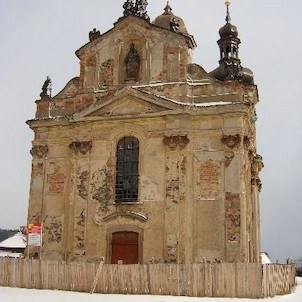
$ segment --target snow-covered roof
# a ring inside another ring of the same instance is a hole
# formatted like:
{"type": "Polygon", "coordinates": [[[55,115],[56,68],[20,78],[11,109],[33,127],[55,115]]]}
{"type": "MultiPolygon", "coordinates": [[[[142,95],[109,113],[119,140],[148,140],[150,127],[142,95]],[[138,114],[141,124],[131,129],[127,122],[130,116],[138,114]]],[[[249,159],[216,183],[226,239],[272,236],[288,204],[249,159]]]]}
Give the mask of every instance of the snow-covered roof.
{"type": "Polygon", "coordinates": [[[23,255],[23,253],[8,252],[6,251],[0,251],[0,257],[4,257],[15,258],[21,258],[23,255]]]}
{"type": "Polygon", "coordinates": [[[8,238],[1,242],[0,243],[0,248],[7,248],[5,249],[14,248],[25,248],[26,246],[26,239],[25,235],[24,235],[20,232],[19,232],[14,235],[8,238]]]}

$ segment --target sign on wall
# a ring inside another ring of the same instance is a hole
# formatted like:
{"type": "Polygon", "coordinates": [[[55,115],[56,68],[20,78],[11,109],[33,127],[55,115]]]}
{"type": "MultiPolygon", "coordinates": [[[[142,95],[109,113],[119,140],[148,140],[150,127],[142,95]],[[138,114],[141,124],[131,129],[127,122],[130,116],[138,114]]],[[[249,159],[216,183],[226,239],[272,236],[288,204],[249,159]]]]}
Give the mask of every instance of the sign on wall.
{"type": "Polygon", "coordinates": [[[42,223],[36,222],[28,225],[28,246],[42,246],[42,223]]]}

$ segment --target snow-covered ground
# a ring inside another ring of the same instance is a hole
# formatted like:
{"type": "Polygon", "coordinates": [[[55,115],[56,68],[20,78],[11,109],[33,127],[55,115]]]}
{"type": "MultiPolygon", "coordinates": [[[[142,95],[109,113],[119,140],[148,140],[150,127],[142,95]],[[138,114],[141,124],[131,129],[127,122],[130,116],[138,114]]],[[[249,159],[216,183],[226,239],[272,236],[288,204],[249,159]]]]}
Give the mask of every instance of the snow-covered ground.
{"type": "Polygon", "coordinates": [[[269,299],[260,299],[256,300],[252,299],[242,299],[220,298],[197,298],[183,297],[161,296],[151,296],[143,295],[145,296],[131,295],[113,295],[91,294],[57,291],[24,289],[14,288],[0,287],[0,301],[25,302],[84,302],[150,302],[232,302],[250,302],[261,301],[270,302],[268,301],[277,302],[302,302],[302,277],[297,278],[298,285],[293,293],[289,295],[276,297],[269,299]]]}

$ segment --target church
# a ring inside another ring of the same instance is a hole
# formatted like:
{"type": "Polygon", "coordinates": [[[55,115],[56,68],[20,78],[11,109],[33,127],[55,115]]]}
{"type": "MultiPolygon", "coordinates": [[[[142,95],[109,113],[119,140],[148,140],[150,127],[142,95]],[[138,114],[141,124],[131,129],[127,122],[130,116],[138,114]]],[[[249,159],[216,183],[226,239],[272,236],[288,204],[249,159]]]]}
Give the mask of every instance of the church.
{"type": "MultiPolygon", "coordinates": [[[[94,28],[88,35],[89,41],[75,52],[80,64],[79,76],[71,79],[57,95],[52,97],[49,92],[50,78],[45,81],[36,108],[35,117],[27,122],[34,135],[31,152],[32,164],[28,213],[28,223],[42,223],[42,245],[39,249],[41,259],[72,261],[99,261],[103,256],[106,263],[132,264],[157,263],[197,263],[206,261],[237,262],[260,262],[259,192],[261,188],[259,173],[263,166],[262,157],[256,152],[256,105],[259,99],[252,71],[242,66],[239,56],[240,41],[237,28],[231,23],[230,0],[226,0],[226,22],[219,31],[217,58],[220,62],[215,70],[208,72],[201,66],[194,63],[192,54],[197,46],[193,36],[187,30],[184,20],[175,15],[169,1],[161,14],[152,21],[148,15],[147,0],[126,0],[123,5],[121,16],[107,32],[103,33],[94,28]]],[[[28,246],[27,256],[32,258],[38,251],[38,247],[28,246]]]]}

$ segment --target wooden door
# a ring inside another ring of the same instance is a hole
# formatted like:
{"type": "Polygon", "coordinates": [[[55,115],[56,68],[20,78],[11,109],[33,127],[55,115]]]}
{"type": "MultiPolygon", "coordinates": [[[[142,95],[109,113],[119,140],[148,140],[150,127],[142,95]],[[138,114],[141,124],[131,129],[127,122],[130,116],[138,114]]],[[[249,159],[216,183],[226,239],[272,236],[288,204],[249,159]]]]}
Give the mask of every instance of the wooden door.
{"type": "Polygon", "coordinates": [[[135,232],[134,232],[120,231],[122,232],[118,232],[112,233],[112,244],[111,263],[116,265],[119,261],[123,264],[138,264],[139,262],[139,251],[138,244],[139,234],[135,232]]]}

